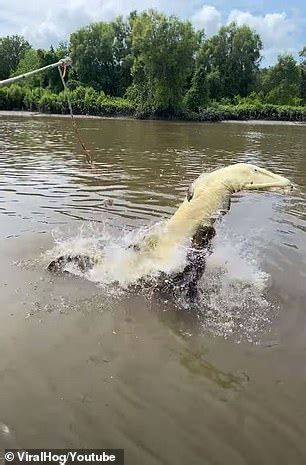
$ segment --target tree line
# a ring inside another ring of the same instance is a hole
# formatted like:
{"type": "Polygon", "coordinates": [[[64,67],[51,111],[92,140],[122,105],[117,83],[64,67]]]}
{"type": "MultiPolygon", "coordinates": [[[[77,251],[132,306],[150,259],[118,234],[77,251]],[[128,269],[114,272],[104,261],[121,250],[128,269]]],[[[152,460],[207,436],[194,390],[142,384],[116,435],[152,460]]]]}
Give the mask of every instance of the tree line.
{"type": "MultiPolygon", "coordinates": [[[[108,101],[126,102],[126,107],[131,106],[146,114],[173,115],[186,111],[198,113],[217,105],[236,105],[242,103],[252,105],[274,105],[305,106],[306,100],[306,46],[300,53],[299,61],[289,54],[280,55],[276,64],[267,68],[260,67],[263,47],[259,34],[245,25],[239,27],[234,23],[221,27],[217,35],[207,38],[204,30],[196,30],[189,21],[183,21],[176,17],[150,10],[142,13],[133,12],[125,19],[118,17],[115,21],[93,23],[71,34],[68,42],[47,50],[34,48],[21,36],[0,37],[0,80],[26,72],[55,62],[67,55],[71,56],[74,65],[68,76],[68,85],[72,92],[80,88],[87,88],[83,92],[108,101]]],[[[58,94],[62,89],[57,69],[36,75],[23,82],[22,86],[36,95],[43,89],[51,95],[58,94]]]]}

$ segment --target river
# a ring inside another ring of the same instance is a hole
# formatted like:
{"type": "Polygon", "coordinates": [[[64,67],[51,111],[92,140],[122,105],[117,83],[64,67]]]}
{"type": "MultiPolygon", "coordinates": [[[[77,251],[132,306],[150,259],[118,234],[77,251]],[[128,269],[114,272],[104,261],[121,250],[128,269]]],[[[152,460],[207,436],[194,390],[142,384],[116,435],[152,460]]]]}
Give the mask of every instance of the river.
{"type": "Polygon", "coordinates": [[[197,123],[103,119],[78,119],[82,134],[93,154],[94,167],[88,166],[67,118],[0,114],[0,276],[1,295],[0,318],[0,448],[125,448],[125,464],[142,465],[228,464],[243,465],[301,465],[306,463],[306,209],[306,134],[305,125],[256,122],[203,124],[197,123]],[[47,261],[59,250],[88,250],[103,241],[109,249],[109,267],[115,277],[120,267],[120,258],[127,244],[147,227],[170,216],[184,197],[188,184],[204,171],[240,161],[257,164],[290,178],[297,186],[291,195],[272,193],[244,193],[235,196],[229,213],[218,226],[212,255],[208,258],[207,269],[201,283],[202,307],[196,316],[182,306],[151,296],[130,292],[110,284],[104,274],[93,280],[71,275],[57,276],[46,272],[47,261]]]}

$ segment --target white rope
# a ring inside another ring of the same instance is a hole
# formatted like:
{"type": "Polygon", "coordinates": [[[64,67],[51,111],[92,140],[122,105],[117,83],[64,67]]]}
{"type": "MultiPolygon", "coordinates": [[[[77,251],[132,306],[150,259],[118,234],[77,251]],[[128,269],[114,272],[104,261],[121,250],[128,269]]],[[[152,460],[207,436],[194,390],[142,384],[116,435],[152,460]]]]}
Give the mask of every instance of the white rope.
{"type": "Polygon", "coordinates": [[[35,74],[39,72],[42,72],[60,66],[68,66],[72,64],[72,60],[68,57],[62,59],[57,62],[38,69],[28,72],[18,76],[13,77],[0,81],[0,87],[3,86],[8,85],[22,79],[24,79],[35,74]]]}
{"type": "Polygon", "coordinates": [[[76,122],[74,118],[73,111],[70,98],[70,93],[69,89],[66,84],[65,79],[66,68],[72,64],[72,60],[68,57],[62,59],[55,63],[46,66],[23,74],[18,76],[13,77],[0,81],[0,87],[11,84],[19,80],[24,79],[37,73],[49,70],[57,67],[59,72],[62,84],[67,97],[68,105],[73,127],[75,131],[78,140],[86,156],[87,161],[91,167],[93,165],[93,161],[89,150],[87,149],[83,140],[76,122]],[[62,72],[62,68],[64,68],[64,73],[62,72]]]}

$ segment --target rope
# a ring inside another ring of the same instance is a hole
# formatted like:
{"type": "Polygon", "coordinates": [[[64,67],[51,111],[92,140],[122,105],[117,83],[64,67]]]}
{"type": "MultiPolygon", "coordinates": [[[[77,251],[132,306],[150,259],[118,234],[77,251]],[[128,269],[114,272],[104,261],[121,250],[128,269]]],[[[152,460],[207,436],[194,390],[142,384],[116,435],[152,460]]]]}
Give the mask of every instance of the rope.
{"type": "Polygon", "coordinates": [[[0,81],[0,87],[3,86],[8,85],[22,79],[24,79],[37,73],[46,71],[54,68],[59,66],[60,65],[64,66],[71,65],[72,63],[71,59],[68,57],[62,59],[57,62],[32,71],[27,72],[23,74],[3,80],[0,81]]]}
{"type": "Polygon", "coordinates": [[[76,136],[85,154],[87,161],[92,168],[93,164],[93,160],[89,150],[87,149],[83,140],[76,122],[74,118],[70,97],[70,93],[65,81],[67,67],[71,65],[72,63],[71,59],[68,57],[62,59],[57,62],[43,67],[17,76],[0,81],[0,86],[8,85],[21,79],[23,79],[33,75],[39,72],[47,71],[48,70],[57,67],[59,71],[60,76],[63,86],[65,92],[67,96],[68,104],[73,127],[75,131],[76,136]]]}
{"type": "Polygon", "coordinates": [[[58,69],[63,86],[64,90],[66,93],[68,102],[68,106],[71,119],[72,123],[76,136],[81,146],[86,157],[86,159],[88,163],[92,168],[93,164],[93,160],[90,152],[86,147],[84,142],[82,138],[73,113],[70,97],[70,93],[65,81],[66,72],[67,68],[67,64],[65,63],[61,63],[63,64],[58,65],[58,69]],[[61,66],[62,65],[63,67],[63,72],[61,66]]]}

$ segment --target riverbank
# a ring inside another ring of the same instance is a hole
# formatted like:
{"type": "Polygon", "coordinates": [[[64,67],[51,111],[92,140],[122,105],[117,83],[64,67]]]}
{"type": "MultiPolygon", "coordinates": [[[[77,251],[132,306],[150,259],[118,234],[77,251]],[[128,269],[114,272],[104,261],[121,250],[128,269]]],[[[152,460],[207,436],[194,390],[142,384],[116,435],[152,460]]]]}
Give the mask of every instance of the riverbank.
{"type": "MultiPolygon", "coordinates": [[[[225,105],[215,102],[206,108],[202,108],[197,112],[192,112],[187,109],[153,112],[148,109],[139,109],[132,101],[119,97],[109,97],[102,92],[98,92],[91,88],[79,87],[70,91],[70,98],[74,114],[82,116],[107,117],[127,117],[141,119],[165,119],[170,120],[210,122],[229,120],[239,120],[299,121],[306,122],[306,106],[287,106],[258,103],[240,103],[236,105],[230,104],[225,105]]],[[[56,94],[46,89],[38,88],[31,89],[17,85],[12,85],[0,89],[0,111],[27,111],[34,113],[65,115],[69,113],[67,93],[63,92],[56,94]]]]}
{"type": "MultiPolygon", "coordinates": [[[[61,114],[36,112],[23,110],[16,111],[10,110],[0,110],[0,117],[34,118],[53,118],[70,119],[70,114],[61,114]]],[[[250,119],[238,120],[233,119],[229,120],[225,119],[217,122],[224,123],[256,124],[265,125],[302,125],[306,124],[306,121],[273,120],[255,119],[250,119]]],[[[79,119],[100,120],[98,119],[111,120],[135,120],[139,119],[132,116],[109,116],[87,115],[80,115],[76,114],[73,118],[79,119]]],[[[145,121],[169,121],[169,119],[161,118],[155,118],[147,118],[145,121]]],[[[188,122],[188,120],[172,119],[173,122],[188,122]]],[[[192,121],[198,123],[204,122],[206,121],[192,121]]]]}

